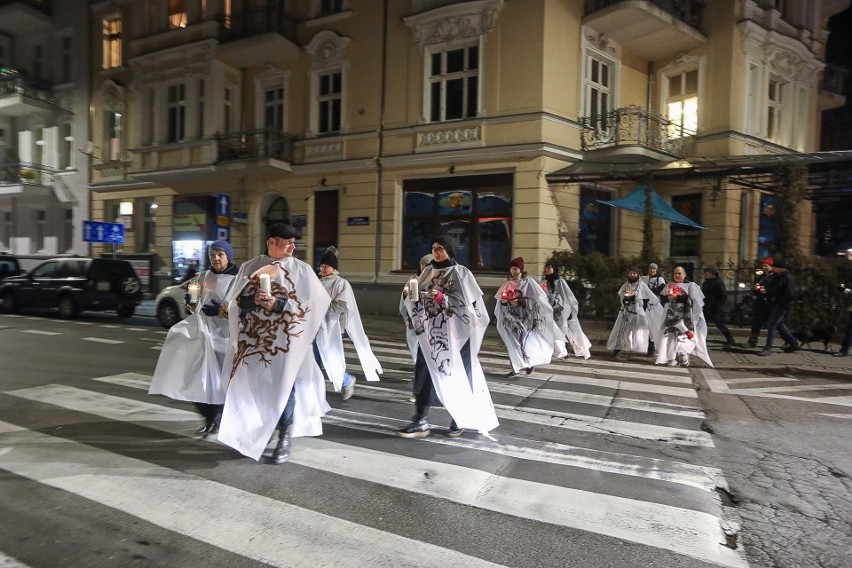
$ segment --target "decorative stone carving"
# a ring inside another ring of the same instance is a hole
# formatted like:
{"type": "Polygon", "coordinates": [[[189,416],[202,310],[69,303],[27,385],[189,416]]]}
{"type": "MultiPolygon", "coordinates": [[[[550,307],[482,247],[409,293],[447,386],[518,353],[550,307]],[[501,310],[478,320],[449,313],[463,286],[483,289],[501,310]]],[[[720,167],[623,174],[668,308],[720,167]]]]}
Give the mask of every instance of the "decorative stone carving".
{"type": "Polygon", "coordinates": [[[102,84],[101,91],[104,108],[108,110],[121,110],[124,105],[124,88],[118,85],[111,80],[107,80],[102,84]]]}
{"type": "Polygon", "coordinates": [[[415,42],[421,47],[456,40],[479,37],[486,34],[492,30],[505,0],[475,0],[440,7],[416,15],[403,18],[404,24],[412,30],[415,42]]]}
{"type": "Polygon", "coordinates": [[[312,59],[311,69],[323,69],[333,67],[344,64],[346,60],[346,49],[351,39],[339,35],[332,31],[328,30],[323,30],[316,35],[305,47],[305,49],[312,59]]]}
{"type": "Polygon", "coordinates": [[[418,146],[440,145],[447,144],[454,144],[468,142],[477,142],[481,140],[481,127],[475,127],[448,129],[436,131],[425,132],[418,135],[418,146]]]}

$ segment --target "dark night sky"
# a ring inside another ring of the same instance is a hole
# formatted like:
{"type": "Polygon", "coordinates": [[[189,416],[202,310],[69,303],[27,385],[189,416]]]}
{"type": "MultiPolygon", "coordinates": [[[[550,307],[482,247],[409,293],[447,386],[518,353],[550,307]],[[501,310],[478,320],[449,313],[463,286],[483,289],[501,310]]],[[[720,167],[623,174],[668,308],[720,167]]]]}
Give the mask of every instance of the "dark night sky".
{"type": "Polygon", "coordinates": [[[829,26],[830,34],[826,48],[826,61],[849,68],[852,67],[852,5],[844,11],[835,15],[829,19],[829,26]]]}

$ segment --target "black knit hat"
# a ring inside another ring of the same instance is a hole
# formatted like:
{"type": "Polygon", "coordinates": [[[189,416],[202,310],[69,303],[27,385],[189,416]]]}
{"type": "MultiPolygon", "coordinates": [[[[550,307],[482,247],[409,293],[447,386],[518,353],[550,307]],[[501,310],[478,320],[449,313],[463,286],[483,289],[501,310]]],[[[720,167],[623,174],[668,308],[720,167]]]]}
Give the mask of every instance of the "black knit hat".
{"type": "Polygon", "coordinates": [[[455,254],[455,248],[452,241],[449,236],[445,235],[440,236],[435,238],[433,242],[438,244],[444,248],[447,254],[450,258],[454,258],[455,254]]]}
{"type": "Polygon", "coordinates": [[[319,265],[326,265],[336,270],[338,269],[338,252],[336,248],[332,246],[328,248],[320,260],[319,265]]]}
{"type": "Polygon", "coordinates": [[[299,232],[293,227],[285,223],[274,223],[267,228],[267,238],[280,238],[284,239],[299,238],[299,232]]]}

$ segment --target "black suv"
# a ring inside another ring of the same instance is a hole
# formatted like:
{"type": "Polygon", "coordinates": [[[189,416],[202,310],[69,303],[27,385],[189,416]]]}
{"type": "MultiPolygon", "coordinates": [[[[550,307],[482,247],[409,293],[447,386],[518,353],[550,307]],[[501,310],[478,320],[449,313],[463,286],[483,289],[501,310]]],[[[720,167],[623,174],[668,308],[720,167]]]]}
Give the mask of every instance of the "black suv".
{"type": "Polygon", "coordinates": [[[60,318],[71,319],[83,310],[116,310],[119,316],[124,318],[132,316],[136,306],[142,301],[142,289],[141,282],[129,261],[115,259],[70,257],[47,260],[26,273],[6,278],[0,282],[0,299],[4,313],[14,313],[26,307],[58,307],[60,318]]]}
{"type": "Polygon", "coordinates": [[[0,281],[11,276],[16,276],[22,273],[17,257],[6,253],[0,253],[0,281]]]}

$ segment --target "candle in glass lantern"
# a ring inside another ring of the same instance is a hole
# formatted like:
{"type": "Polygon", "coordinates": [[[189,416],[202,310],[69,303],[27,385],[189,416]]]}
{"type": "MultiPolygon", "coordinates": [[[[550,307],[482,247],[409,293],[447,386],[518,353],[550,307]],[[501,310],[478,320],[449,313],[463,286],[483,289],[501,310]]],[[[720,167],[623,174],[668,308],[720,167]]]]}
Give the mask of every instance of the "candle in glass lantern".
{"type": "Polygon", "coordinates": [[[259,277],[260,289],[267,293],[271,293],[271,282],[269,274],[260,274],[259,277]]]}
{"type": "Polygon", "coordinates": [[[419,281],[415,278],[411,278],[408,283],[409,297],[413,302],[419,301],[420,297],[419,286],[419,281]]]}
{"type": "Polygon", "coordinates": [[[190,298],[190,303],[194,304],[198,302],[199,297],[200,287],[198,283],[194,282],[188,284],[187,288],[190,298]]]}

